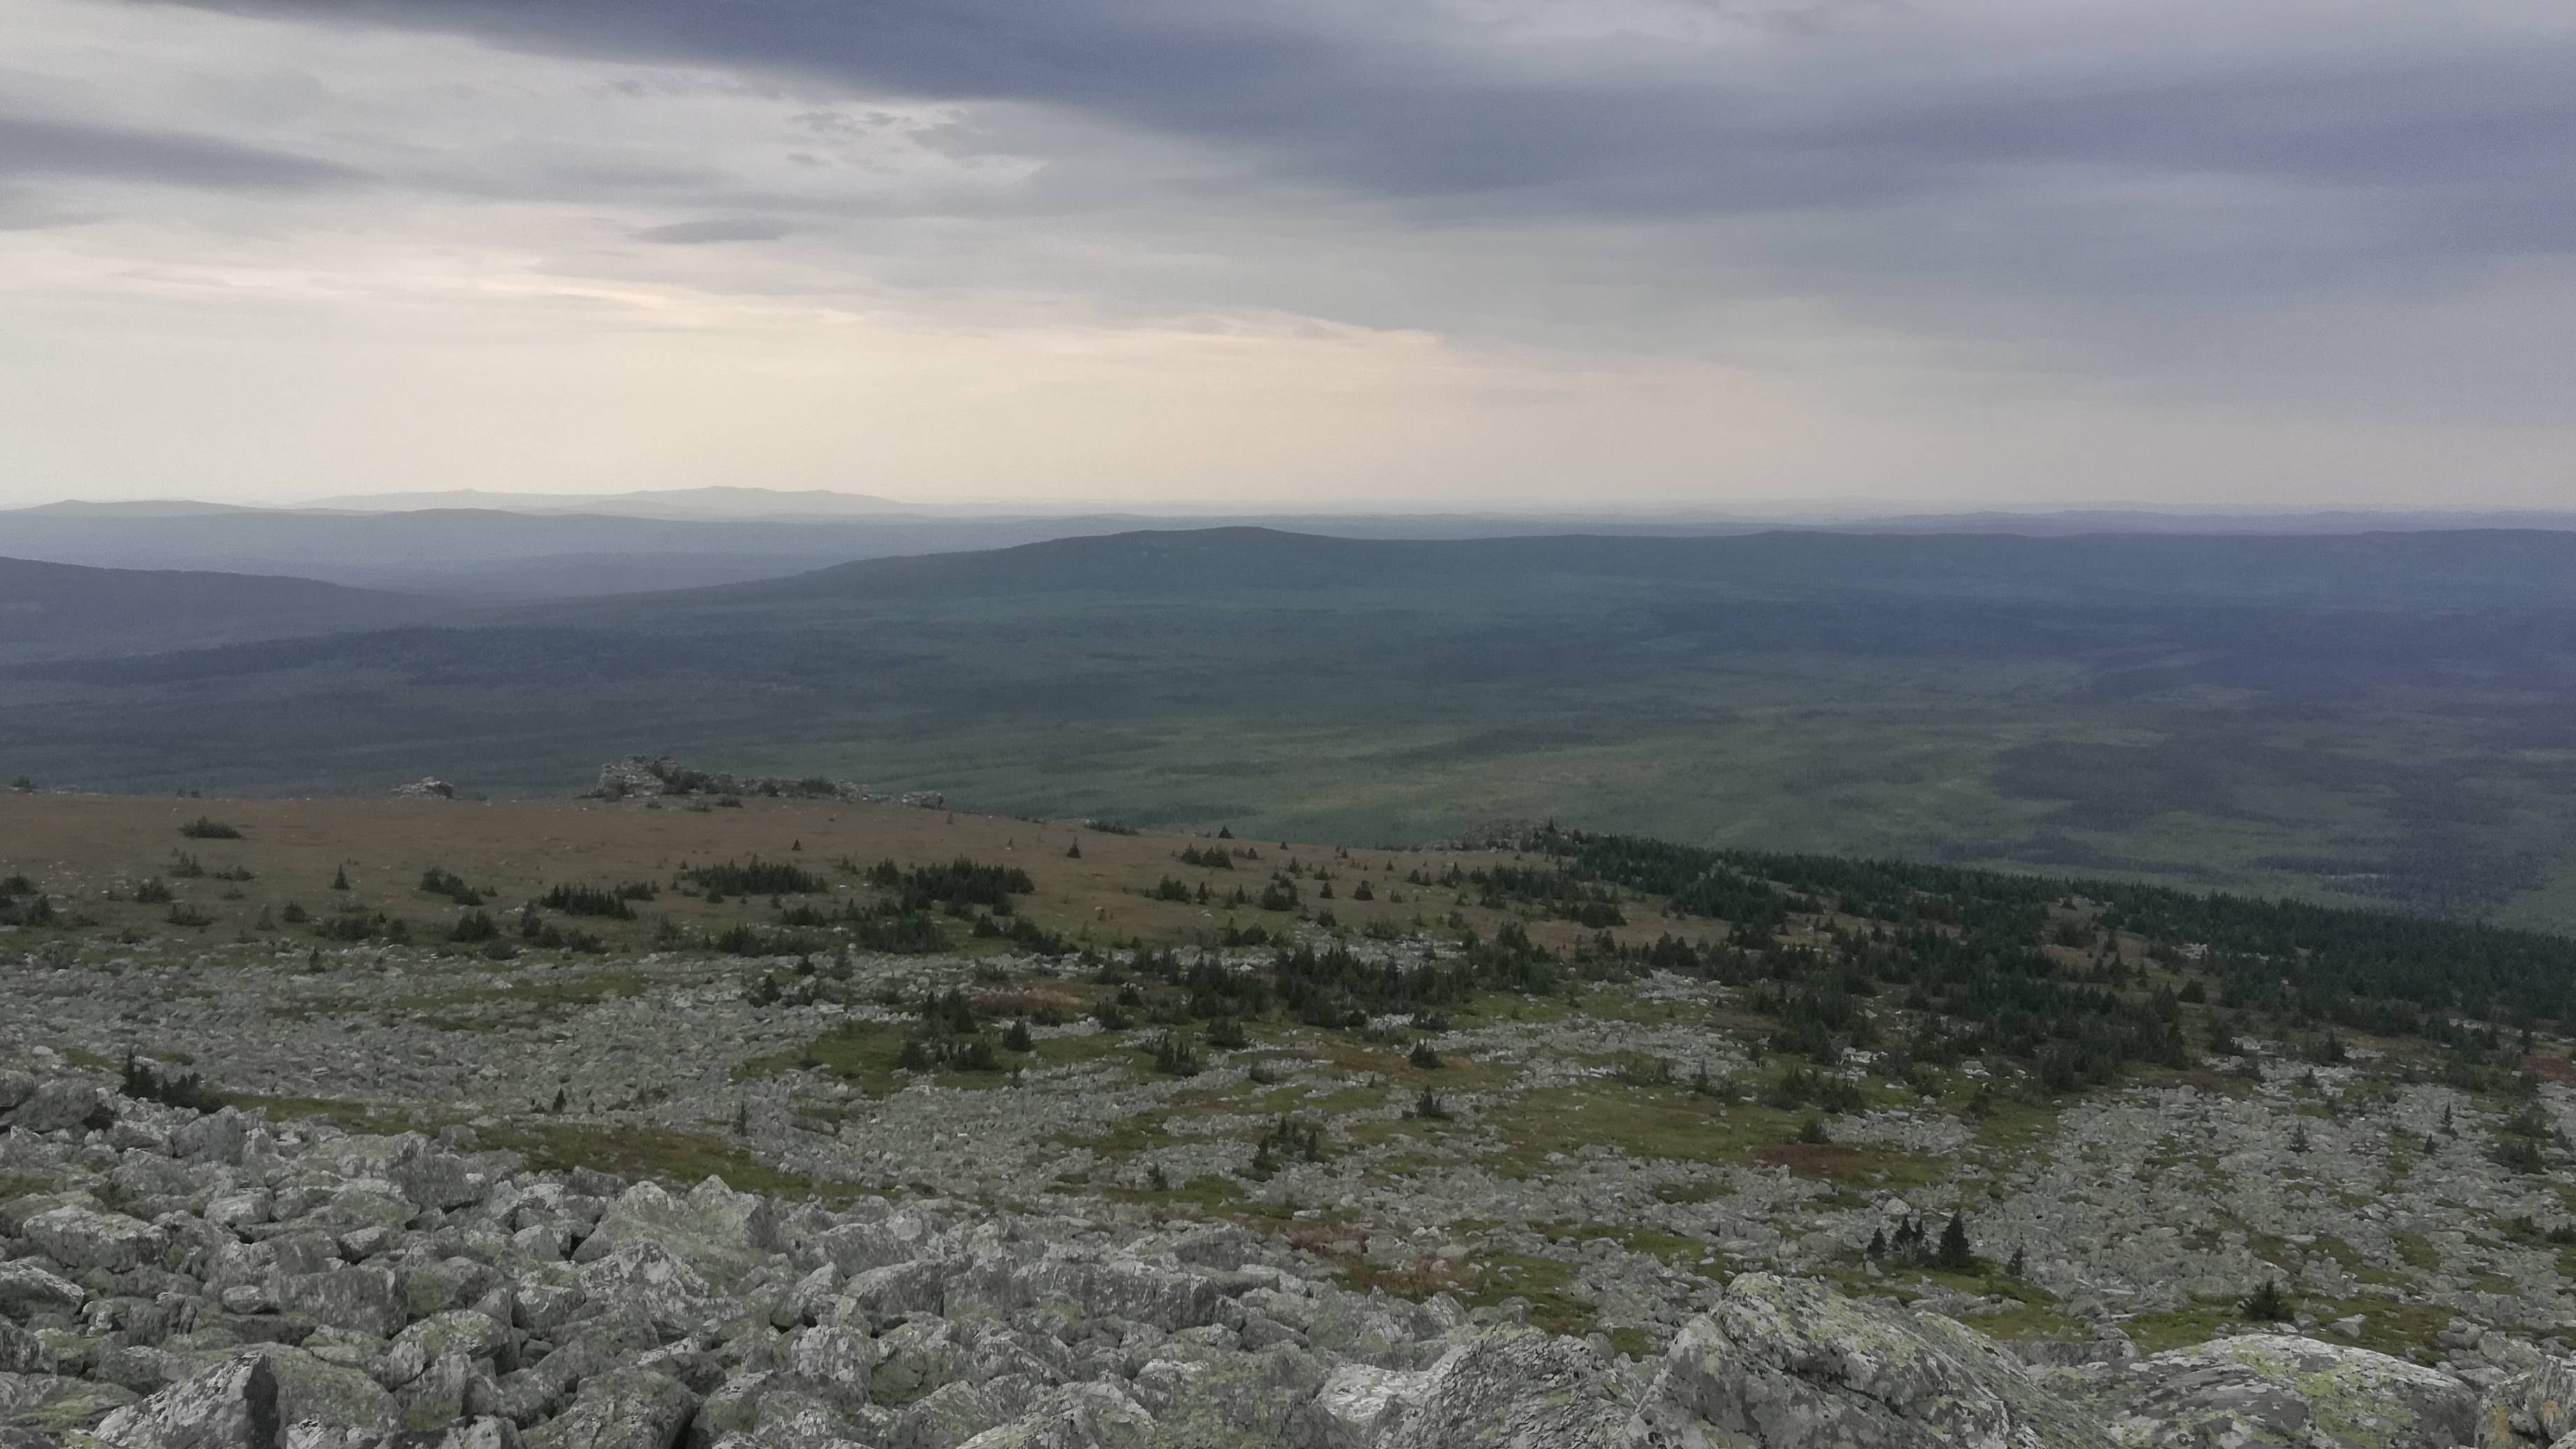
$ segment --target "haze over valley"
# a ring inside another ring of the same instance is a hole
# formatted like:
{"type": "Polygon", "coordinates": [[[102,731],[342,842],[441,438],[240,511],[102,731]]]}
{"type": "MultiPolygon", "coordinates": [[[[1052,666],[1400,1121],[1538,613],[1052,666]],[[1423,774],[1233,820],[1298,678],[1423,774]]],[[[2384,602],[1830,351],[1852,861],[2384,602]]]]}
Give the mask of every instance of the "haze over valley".
{"type": "MultiPolygon", "coordinates": [[[[541,602],[341,589],[231,576],[7,566],[17,628],[0,692],[15,768],[50,783],[111,790],[367,794],[432,773],[475,793],[540,796],[578,790],[601,759],[651,752],[785,774],[819,771],[1016,812],[1364,843],[1442,839],[1496,818],[1538,818],[1686,840],[2113,874],[2554,924],[2571,919],[2565,698],[2576,649],[2576,532],[2472,529],[2297,535],[1780,532],[1353,539],[1259,527],[1090,532],[1006,548],[862,560],[749,583],[541,602]]],[[[385,515],[422,535],[526,538],[548,521],[501,514],[385,515]]],[[[1104,520],[1012,520],[1000,528],[1089,530],[1104,520]]]]}

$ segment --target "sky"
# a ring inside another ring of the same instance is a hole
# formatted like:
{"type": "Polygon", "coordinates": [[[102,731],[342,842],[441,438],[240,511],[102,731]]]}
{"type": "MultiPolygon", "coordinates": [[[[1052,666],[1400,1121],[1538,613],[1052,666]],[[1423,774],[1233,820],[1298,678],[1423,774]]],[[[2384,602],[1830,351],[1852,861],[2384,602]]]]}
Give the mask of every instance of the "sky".
{"type": "Polygon", "coordinates": [[[843,489],[921,501],[1369,507],[1720,507],[1861,498],[1905,505],[2576,507],[2576,6],[2553,0],[556,0],[0,1],[0,506],[71,497],[267,501],[418,488],[590,492],[714,484],[843,489]]]}

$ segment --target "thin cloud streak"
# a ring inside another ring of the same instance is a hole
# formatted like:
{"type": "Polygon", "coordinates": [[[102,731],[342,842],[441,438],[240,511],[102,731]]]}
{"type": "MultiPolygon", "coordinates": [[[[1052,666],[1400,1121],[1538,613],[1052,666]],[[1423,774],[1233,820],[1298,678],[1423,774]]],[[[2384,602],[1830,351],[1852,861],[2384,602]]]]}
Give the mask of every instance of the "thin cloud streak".
{"type": "Polygon", "coordinates": [[[290,191],[365,185],[377,179],[366,172],[329,161],[194,136],[56,120],[0,115],[0,176],[102,178],[221,190],[290,191]]]}

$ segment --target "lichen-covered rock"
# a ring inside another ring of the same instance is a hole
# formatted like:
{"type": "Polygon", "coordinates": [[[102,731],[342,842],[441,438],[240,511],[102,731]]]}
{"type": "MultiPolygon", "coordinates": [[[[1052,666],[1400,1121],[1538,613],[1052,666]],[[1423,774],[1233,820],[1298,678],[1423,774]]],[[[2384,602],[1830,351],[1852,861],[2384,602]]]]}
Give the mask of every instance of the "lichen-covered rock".
{"type": "Polygon", "coordinates": [[[1416,1319],[1414,1304],[1377,1296],[1348,1295],[1307,1307],[1303,1330],[1313,1345],[1361,1362],[1388,1368],[1425,1368],[1442,1353],[1442,1345],[1424,1342],[1428,1326],[1416,1319]]]}
{"type": "Polygon", "coordinates": [[[2576,1361],[2546,1356],[2539,1364],[2496,1387],[2481,1405],[2477,1442],[2479,1449],[2520,1449],[2532,1445],[2551,1445],[2576,1431],[2576,1361]]]}
{"type": "Polygon", "coordinates": [[[115,1444],[134,1446],[245,1446],[249,1449],[270,1449],[300,1425],[306,1436],[380,1435],[394,1426],[393,1400],[361,1373],[327,1363],[296,1349],[267,1345],[226,1358],[109,1414],[97,1430],[99,1437],[115,1444]]]}
{"type": "Polygon", "coordinates": [[[867,1396],[871,1402],[898,1408],[972,1372],[973,1355],[956,1335],[952,1325],[939,1320],[918,1320],[900,1325],[869,1344],[873,1361],[867,1396]]]}
{"type": "Polygon", "coordinates": [[[774,1390],[773,1373],[751,1372],[729,1380],[707,1394],[688,1426],[685,1440],[690,1449],[707,1449],[731,1436],[750,1435],[757,1427],[760,1400],[774,1390]]]}
{"type": "Polygon", "coordinates": [[[101,1129],[113,1123],[116,1113],[98,1087],[74,1080],[45,1081],[0,1120],[8,1126],[32,1133],[44,1133],[77,1128],[101,1129]]]}
{"type": "Polygon", "coordinates": [[[1003,1405],[982,1386],[953,1382],[942,1386],[898,1413],[890,1439],[891,1449],[953,1449],[1010,1418],[1003,1405]]]}
{"type": "Polygon", "coordinates": [[[352,1235],[373,1230],[377,1236],[370,1241],[380,1243],[401,1232],[418,1211],[392,1182],[364,1178],[342,1187],[314,1216],[315,1221],[327,1228],[344,1248],[351,1246],[352,1235]]]}
{"type": "Polygon", "coordinates": [[[375,1368],[376,1381],[393,1390],[411,1381],[442,1355],[457,1354],[469,1360],[494,1358],[509,1342],[508,1326],[470,1308],[441,1313],[413,1324],[399,1333],[375,1368]]]}
{"type": "Polygon", "coordinates": [[[158,1259],[163,1237],[149,1224],[129,1216],[68,1203],[33,1216],[23,1225],[22,1234],[47,1256],[70,1269],[123,1273],[158,1259]]]}
{"type": "Polygon", "coordinates": [[[498,1393],[478,1373],[472,1361],[459,1352],[441,1355],[396,1391],[397,1412],[405,1428],[416,1431],[438,1429],[467,1416],[470,1407],[490,1407],[498,1393]],[[469,1401],[479,1396],[483,1402],[473,1406],[469,1401]]]}
{"type": "Polygon", "coordinates": [[[458,1255],[444,1258],[412,1258],[393,1265],[397,1295],[407,1316],[418,1321],[450,1310],[469,1307],[487,1295],[510,1283],[503,1273],[491,1265],[458,1255]]]}
{"type": "Polygon", "coordinates": [[[1191,1358],[1161,1357],[1143,1365],[1133,1380],[1131,1392],[1154,1417],[1164,1435],[1186,1442],[1220,1442],[1252,1436],[1265,1443],[1286,1432],[1294,1409],[1321,1390],[1326,1380],[1325,1364],[1309,1352],[1283,1345],[1248,1354],[1230,1345],[1191,1358]]]}
{"type": "Polygon", "coordinates": [[[1028,1412],[965,1441],[963,1449],[1146,1449],[1157,1427],[1151,1415],[1118,1386],[1105,1382],[1074,1384],[1050,1393],[1028,1412]]]}
{"type": "Polygon", "coordinates": [[[41,1315],[76,1312],[89,1296],[86,1289],[30,1262],[0,1262],[0,1314],[31,1320],[41,1315]]]}
{"type": "Polygon", "coordinates": [[[661,1241],[637,1238],[586,1262],[579,1281],[593,1308],[611,1307],[633,1313],[654,1326],[663,1342],[680,1336],[723,1315],[706,1280],[661,1241]]]}
{"type": "Polygon", "coordinates": [[[769,1198],[734,1191],[716,1177],[708,1177],[683,1197],[674,1197],[652,1183],[639,1184],[618,1195],[575,1255],[575,1260],[586,1264],[638,1243],[653,1243],[681,1260],[708,1282],[728,1286],[781,1247],[780,1216],[769,1198]]]}
{"type": "Polygon", "coordinates": [[[1203,1275],[1160,1269],[1132,1259],[1104,1261],[1052,1258],[1033,1265],[1023,1277],[1028,1302],[1059,1297],[1076,1305],[1088,1317],[1124,1319],[1171,1331],[1212,1322],[1222,1297],[1215,1284],[1203,1275]]]}
{"type": "Polygon", "coordinates": [[[464,1157],[414,1144],[387,1168],[387,1177],[401,1189],[406,1199],[420,1209],[446,1210],[480,1202],[492,1186],[490,1177],[464,1157]]]}
{"type": "Polygon", "coordinates": [[[5,1318],[0,1318],[0,1373],[50,1375],[56,1371],[56,1357],[48,1346],[34,1334],[5,1318]]]}
{"type": "Polygon", "coordinates": [[[390,1431],[397,1417],[395,1400],[359,1368],[334,1363],[294,1347],[269,1346],[253,1351],[266,1364],[277,1385],[278,1415],[289,1431],[301,1425],[337,1434],[371,1436],[390,1431]]]}
{"type": "Polygon", "coordinates": [[[280,1276],[271,1286],[272,1296],[283,1311],[324,1326],[385,1338],[404,1327],[405,1315],[395,1292],[394,1276],[389,1269],[373,1266],[351,1266],[311,1273],[280,1276]]]}
{"type": "Polygon", "coordinates": [[[697,1408],[698,1400],[684,1386],[663,1374],[620,1368],[584,1382],[572,1406],[524,1436],[528,1449],[672,1449],[697,1408]]]}
{"type": "Polygon", "coordinates": [[[137,1402],[138,1394],[109,1383],[70,1377],[0,1373],[0,1423],[50,1434],[61,1435],[92,1428],[114,1412],[137,1402]]]}
{"type": "Polygon", "coordinates": [[[1667,1352],[1630,1430],[1637,1444],[1658,1446],[1751,1445],[1774,1449],[1838,1446],[1866,1449],[1975,1445],[1991,1449],[2108,1449],[2109,1439],[2077,1409],[2041,1388],[2024,1367],[1991,1342],[1946,1319],[1854,1302],[1814,1283],[1750,1273],[1734,1280],[1714,1310],[1686,1326],[1667,1352]]]}
{"type": "Polygon", "coordinates": [[[797,1382],[832,1401],[854,1407],[869,1402],[873,1377],[886,1353],[886,1345],[864,1333],[847,1327],[824,1325],[798,1333],[787,1354],[788,1370],[797,1382]]]}
{"type": "Polygon", "coordinates": [[[171,1145],[177,1155],[191,1162],[239,1165],[249,1129],[241,1114],[233,1108],[227,1107],[182,1125],[172,1134],[171,1145]]]}
{"type": "Polygon", "coordinates": [[[1507,1449],[1561,1449],[1613,1443],[1623,1432],[1631,1410],[1602,1360],[1580,1342],[1528,1330],[1509,1330],[1453,1348],[1389,1404],[1369,1442],[1384,1449],[1442,1449],[1452,1445],[1475,1444],[1507,1449]]]}
{"type": "Polygon", "coordinates": [[[857,1273],[843,1288],[843,1298],[873,1326],[880,1327],[911,1314],[942,1312],[947,1305],[949,1283],[968,1266],[962,1260],[942,1257],[918,1259],[857,1273]]]}
{"type": "Polygon", "coordinates": [[[520,1449],[521,1441],[517,1429],[507,1419],[480,1417],[436,1431],[404,1433],[388,1440],[387,1449],[520,1449]]]}
{"type": "Polygon", "coordinates": [[[845,1277],[913,1259],[922,1251],[931,1233],[927,1222],[911,1214],[894,1214],[882,1219],[842,1224],[815,1235],[801,1251],[808,1261],[828,1262],[845,1277]]]}
{"type": "Polygon", "coordinates": [[[199,1192],[203,1179],[185,1164],[147,1152],[126,1153],[107,1178],[118,1200],[131,1204],[137,1201],[168,1198],[189,1199],[199,1192]]]}
{"type": "Polygon", "coordinates": [[[97,1428],[99,1438],[125,1449],[275,1449],[281,1428],[277,1380],[263,1355],[253,1354],[235,1358],[112,1413],[97,1428]]]}
{"type": "Polygon", "coordinates": [[[1334,1369],[1312,1398],[1295,1410],[1291,1425],[1292,1440],[1303,1449],[1367,1449],[1419,1399],[1428,1373],[1385,1369],[1365,1364],[1348,1364],[1334,1369]]]}
{"type": "Polygon", "coordinates": [[[2104,1389],[2114,1437],[2123,1445],[2160,1449],[2449,1449],[2473,1440],[2480,1402],[2476,1391],[2452,1376],[2379,1353],[2282,1334],[2253,1334],[2224,1339],[2139,1360],[2118,1373],[2104,1389]]]}

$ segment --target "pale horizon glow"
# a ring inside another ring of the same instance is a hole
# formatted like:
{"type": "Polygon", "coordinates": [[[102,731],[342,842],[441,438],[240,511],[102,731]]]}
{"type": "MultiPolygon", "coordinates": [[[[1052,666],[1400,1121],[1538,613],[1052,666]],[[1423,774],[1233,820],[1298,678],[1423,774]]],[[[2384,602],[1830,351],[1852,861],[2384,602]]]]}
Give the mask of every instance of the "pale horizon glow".
{"type": "Polygon", "coordinates": [[[1037,13],[991,0],[507,5],[495,0],[364,0],[318,22],[298,5],[0,0],[13,42],[0,63],[0,507],[78,498],[276,503],[403,490],[589,494],[716,485],[862,492],[925,505],[1256,511],[1589,511],[2039,507],[2549,509],[2576,503],[2576,13],[2540,0],[2358,10],[2317,0],[1723,4],[1708,0],[1427,0],[1197,8],[1171,0],[1075,0],[1037,13]]]}

